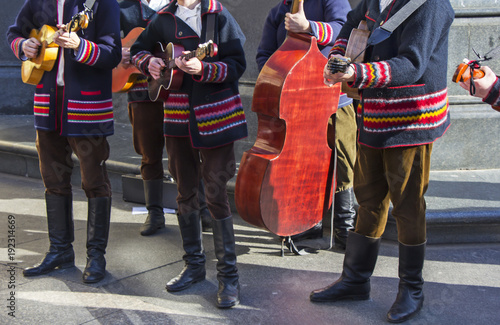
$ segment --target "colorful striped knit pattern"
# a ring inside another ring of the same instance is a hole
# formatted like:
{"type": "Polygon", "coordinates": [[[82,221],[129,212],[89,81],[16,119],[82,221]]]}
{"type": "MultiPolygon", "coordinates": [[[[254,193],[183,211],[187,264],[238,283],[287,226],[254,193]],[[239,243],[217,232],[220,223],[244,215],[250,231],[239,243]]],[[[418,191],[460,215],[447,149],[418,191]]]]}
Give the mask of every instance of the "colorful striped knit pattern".
{"type": "Polygon", "coordinates": [[[448,105],[447,89],[438,92],[419,96],[405,98],[391,99],[364,99],[363,124],[363,129],[367,132],[379,133],[411,130],[415,131],[422,130],[428,130],[437,128],[445,123],[447,119],[448,105]]]}
{"type": "Polygon", "coordinates": [[[208,13],[212,13],[216,12],[221,11],[223,7],[222,6],[218,1],[214,0],[210,0],[209,3],[208,9],[208,13]]]}
{"type": "Polygon", "coordinates": [[[134,55],[131,59],[132,64],[136,66],[143,74],[147,75],[148,73],[148,69],[149,59],[153,57],[152,54],[146,51],[141,51],[134,55]]]}
{"type": "Polygon", "coordinates": [[[333,54],[342,55],[342,56],[345,55],[346,50],[348,41],[347,39],[337,39],[330,51],[329,56],[333,54]]]}
{"type": "Polygon", "coordinates": [[[98,59],[100,54],[100,50],[98,46],[94,43],[85,39],[81,38],[82,43],[81,43],[79,52],[76,57],[76,59],[78,62],[86,64],[91,66],[95,64],[96,63],[98,59]]]}
{"type": "Polygon", "coordinates": [[[21,59],[20,56],[21,49],[22,43],[25,39],[21,37],[17,37],[19,38],[14,39],[11,44],[11,49],[18,59],[21,59]]]}
{"type": "Polygon", "coordinates": [[[168,98],[164,105],[164,123],[183,124],[188,124],[190,112],[189,107],[189,96],[186,94],[171,93],[168,98]]]}
{"type": "Polygon", "coordinates": [[[70,100],[68,103],[68,123],[100,123],[109,122],[113,120],[113,107],[112,100],[94,101],[78,101],[70,100]]]}
{"type": "Polygon", "coordinates": [[[220,83],[225,81],[227,77],[227,73],[228,73],[226,64],[222,62],[218,62],[210,63],[203,62],[203,76],[201,80],[199,81],[203,82],[207,82],[220,83]]]}
{"type": "Polygon", "coordinates": [[[311,27],[315,36],[317,37],[318,43],[320,45],[325,46],[331,43],[333,39],[333,30],[331,26],[329,24],[321,22],[311,21],[311,27]]]}
{"type": "Polygon", "coordinates": [[[216,102],[206,105],[195,107],[195,113],[199,131],[202,136],[217,134],[233,127],[246,123],[244,112],[242,106],[240,95],[236,95],[222,101],[216,102]]]}
{"type": "Polygon", "coordinates": [[[50,96],[49,94],[35,94],[34,99],[34,115],[37,116],[49,117],[50,96]]]}
{"type": "Polygon", "coordinates": [[[391,69],[389,64],[384,61],[379,62],[360,64],[354,64],[355,69],[356,81],[354,85],[357,88],[363,89],[364,88],[383,88],[387,86],[391,81],[391,69]]]}

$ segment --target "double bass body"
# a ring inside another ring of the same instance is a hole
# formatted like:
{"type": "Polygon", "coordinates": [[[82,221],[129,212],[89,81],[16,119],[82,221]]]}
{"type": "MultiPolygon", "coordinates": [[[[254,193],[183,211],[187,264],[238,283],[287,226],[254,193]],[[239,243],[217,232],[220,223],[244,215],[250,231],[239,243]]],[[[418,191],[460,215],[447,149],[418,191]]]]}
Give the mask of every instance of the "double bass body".
{"type": "Polygon", "coordinates": [[[256,140],[252,148],[243,154],[236,182],[235,193],[236,207],[241,217],[250,224],[266,229],[280,236],[290,236],[305,231],[319,222],[328,207],[333,182],[332,151],[327,143],[327,127],[330,116],[336,112],[340,90],[340,84],[330,88],[324,85],[322,74],[327,60],[320,52],[314,37],[303,34],[289,33],[283,44],[270,58],[262,70],[257,80],[254,92],[252,107],[258,118],[258,128],[256,140]]]}

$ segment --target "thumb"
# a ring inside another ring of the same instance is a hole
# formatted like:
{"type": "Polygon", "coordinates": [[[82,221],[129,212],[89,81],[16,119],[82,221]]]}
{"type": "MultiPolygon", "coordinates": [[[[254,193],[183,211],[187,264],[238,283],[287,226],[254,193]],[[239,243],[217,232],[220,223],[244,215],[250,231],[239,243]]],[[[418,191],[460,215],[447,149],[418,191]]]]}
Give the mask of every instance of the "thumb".
{"type": "Polygon", "coordinates": [[[299,6],[298,13],[304,14],[304,0],[299,0],[299,6]]]}

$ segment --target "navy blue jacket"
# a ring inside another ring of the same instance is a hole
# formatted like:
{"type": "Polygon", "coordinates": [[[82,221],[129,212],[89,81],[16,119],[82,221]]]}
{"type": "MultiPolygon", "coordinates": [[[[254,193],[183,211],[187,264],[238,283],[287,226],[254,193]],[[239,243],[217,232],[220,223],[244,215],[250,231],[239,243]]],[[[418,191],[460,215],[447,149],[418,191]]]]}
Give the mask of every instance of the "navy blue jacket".
{"type": "MultiPolygon", "coordinates": [[[[61,136],[107,136],[113,134],[113,111],[111,87],[112,69],[121,61],[121,46],[118,3],[114,0],[96,0],[92,10],[94,17],[86,29],[77,32],[81,39],[80,47],[76,51],[69,49],[64,49],[64,78],[65,86],[63,90],[64,101],[63,105],[62,120],[57,120],[55,111],[56,103],[58,60],[51,71],[45,72],[35,91],[34,105],[35,127],[42,130],[60,130],[61,136]]],[[[29,34],[32,29],[38,29],[45,25],[55,26],[57,22],[57,0],[26,0],[17,17],[14,25],[10,26],[7,32],[7,39],[15,55],[20,59],[25,59],[22,49],[22,43],[29,38],[29,34]]],[[[72,16],[84,9],[83,4],[86,0],[66,0],[64,5],[63,22],[69,22],[72,16]]]]}
{"type": "MultiPolygon", "coordinates": [[[[419,145],[431,143],[444,134],[450,123],[448,107],[447,86],[448,35],[455,15],[449,0],[428,0],[400,25],[394,31],[388,39],[369,48],[365,54],[365,63],[354,63],[355,81],[349,85],[361,89],[361,104],[358,108],[359,143],[375,148],[384,148],[419,145]]],[[[347,17],[347,21],[340,33],[331,53],[343,55],[353,28],[357,28],[361,20],[366,20],[370,31],[379,26],[389,19],[410,0],[394,0],[381,14],[379,0],[363,0],[347,17]]]]}
{"type": "Polygon", "coordinates": [[[166,7],[159,11],[156,16],[141,35],[131,49],[132,61],[145,75],[149,75],[148,65],[158,41],[184,46],[185,51],[194,51],[200,43],[206,42],[205,38],[208,16],[215,15],[215,37],[214,41],[218,46],[218,54],[214,57],[207,57],[202,61],[203,69],[203,76],[184,74],[181,90],[171,92],[165,104],[164,131],[166,136],[190,137],[194,148],[212,148],[231,143],[248,135],[246,121],[238,88],[238,81],[246,69],[245,55],[243,49],[245,37],[238,24],[229,12],[217,0],[201,0],[201,13],[202,23],[201,38],[183,21],[175,16],[177,0],[174,0],[166,7]]]}
{"type": "MultiPolygon", "coordinates": [[[[321,52],[327,57],[329,52],[346,20],[346,16],[351,8],[348,0],[304,0],[304,10],[306,17],[309,21],[312,29],[312,33],[318,40],[318,46],[321,52]]],[[[281,45],[284,41],[287,35],[284,22],[285,14],[291,11],[292,0],[280,0],[278,4],[272,8],[268,15],[263,29],[262,36],[257,52],[256,59],[259,70],[261,70],[269,58],[281,45]]],[[[339,99],[338,107],[342,107],[351,104],[352,100],[343,93],[339,99]]]]}

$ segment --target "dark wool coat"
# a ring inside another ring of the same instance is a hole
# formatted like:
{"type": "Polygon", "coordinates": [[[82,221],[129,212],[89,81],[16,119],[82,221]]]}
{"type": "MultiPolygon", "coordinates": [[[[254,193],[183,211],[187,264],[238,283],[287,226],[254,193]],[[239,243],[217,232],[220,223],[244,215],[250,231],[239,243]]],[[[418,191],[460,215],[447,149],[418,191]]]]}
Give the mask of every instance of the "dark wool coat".
{"type": "MultiPolygon", "coordinates": [[[[97,0],[93,8],[94,17],[86,29],[77,31],[81,39],[80,47],[76,50],[64,49],[64,98],[62,120],[57,120],[55,111],[56,103],[58,60],[51,71],[45,72],[35,91],[34,105],[35,127],[42,130],[60,130],[61,136],[86,136],[90,135],[103,136],[113,135],[113,111],[111,87],[112,69],[121,61],[121,45],[119,23],[119,10],[118,3],[114,0],[97,0]]],[[[28,38],[31,30],[40,28],[44,25],[56,26],[57,20],[57,0],[26,0],[17,17],[14,25],[10,26],[7,32],[7,39],[15,55],[20,59],[26,58],[22,52],[22,43],[28,38]]],[[[66,0],[64,5],[63,22],[69,22],[72,16],[84,9],[83,4],[86,0],[66,0]]]]}
{"type": "Polygon", "coordinates": [[[202,29],[201,38],[183,21],[175,16],[176,6],[177,1],[173,1],[158,13],[138,39],[131,49],[132,61],[144,74],[148,75],[148,65],[157,42],[160,41],[182,45],[188,52],[196,49],[200,43],[204,43],[208,16],[215,15],[215,37],[214,41],[218,46],[218,54],[214,57],[208,57],[203,60],[203,76],[193,76],[184,73],[182,88],[178,91],[172,92],[164,105],[165,112],[164,123],[165,136],[190,136],[194,148],[211,148],[220,146],[230,143],[247,136],[247,125],[238,89],[238,81],[245,70],[246,64],[243,48],[245,37],[237,23],[231,15],[217,0],[201,0],[202,29]]]}
{"type": "MultiPolygon", "coordinates": [[[[313,35],[317,38],[320,51],[327,56],[341,29],[346,20],[346,16],[351,8],[348,0],[305,0],[304,5],[304,11],[307,19],[309,20],[313,35]]],[[[292,0],[280,0],[278,4],[270,10],[263,29],[262,36],[257,52],[256,59],[259,70],[261,70],[269,58],[282,44],[287,36],[287,32],[284,21],[286,13],[291,11],[292,0]]],[[[339,100],[338,108],[351,104],[352,100],[343,93],[339,100]]]]}
{"type": "MultiPolygon", "coordinates": [[[[362,101],[358,108],[359,126],[359,143],[376,148],[382,148],[417,145],[431,143],[444,134],[450,124],[448,108],[447,85],[448,34],[454,18],[454,12],[448,0],[428,0],[399,26],[388,39],[368,49],[365,55],[365,63],[354,63],[355,81],[350,85],[361,90],[362,101]]],[[[348,14],[347,21],[330,53],[343,55],[352,29],[357,27],[361,20],[366,20],[371,31],[395,14],[408,0],[395,0],[380,14],[379,0],[363,0],[355,9],[348,14]]]]}

